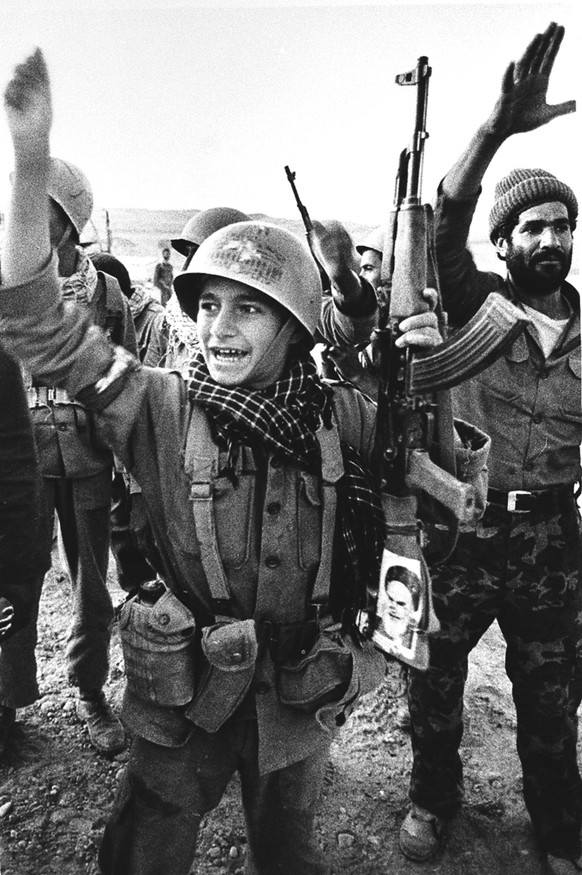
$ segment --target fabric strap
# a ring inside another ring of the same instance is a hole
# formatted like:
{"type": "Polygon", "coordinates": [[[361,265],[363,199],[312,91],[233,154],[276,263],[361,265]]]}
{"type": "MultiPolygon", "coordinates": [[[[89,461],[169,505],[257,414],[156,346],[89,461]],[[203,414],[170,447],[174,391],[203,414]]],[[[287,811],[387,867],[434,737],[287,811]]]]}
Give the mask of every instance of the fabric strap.
{"type": "MultiPolygon", "coordinates": [[[[231,600],[231,594],[218,546],[213,503],[213,485],[219,471],[219,446],[213,441],[207,414],[198,404],[192,404],[189,426],[186,439],[184,463],[190,482],[190,497],[201,553],[201,560],[218,616],[228,614],[228,606],[231,600]]],[[[322,474],[322,522],[320,563],[312,594],[312,603],[321,607],[327,603],[329,596],[337,502],[336,485],[343,475],[344,470],[337,426],[334,421],[331,428],[321,427],[316,434],[321,452],[322,474]]]]}

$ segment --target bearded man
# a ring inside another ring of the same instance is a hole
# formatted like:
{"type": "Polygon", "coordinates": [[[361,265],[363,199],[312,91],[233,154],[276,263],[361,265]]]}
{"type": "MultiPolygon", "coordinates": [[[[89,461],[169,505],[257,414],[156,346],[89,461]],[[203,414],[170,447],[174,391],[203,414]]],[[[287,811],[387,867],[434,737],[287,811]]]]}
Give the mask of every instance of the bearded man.
{"type": "Polygon", "coordinates": [[[507,643],[506,671],[512,683],[517,720],[517,749],[522,764],[524,798],[539,847],[552,873],[582,872],[580,836],[582,821],[581,782],[576,758],[577,712],[581,697],[579,655],[582,638],[581,545],[576,489],[580,482],[581,404],[580,309],[578,292],[565,280],[570,268],[578,205],[572,189],[551,173],[538,169],[514,169],[497,184],[489,222],[490,238],[506,268],[506,277],[477,269],[466,243],[483,176],[501,144],[514,134],[532,130],[575,109],[573,100],[551,107],[545,102],[549,78],[565,30],[553,24],[533,39],[519,60],[508,65],[496,106],[442,182],[436,212],[436,245],[443,301],[452,329],[467,322],[491,292],[500,292],[525,310],[531,320],[526,330],[493,365],[455,390],[455,403],[465,417],[491,434],[488,506],[482,521],[460,535],[456,551],[433,575],[433,595],[442,630],[431,645],[431,667],[426,674],[414,673],[409,687],[413,756],[410,796],[413,805],[401,828],[400,845],[405,856],[421,862],[437,853],[462,799],[462,705],[469,653],[496,618],[507,643]]]}

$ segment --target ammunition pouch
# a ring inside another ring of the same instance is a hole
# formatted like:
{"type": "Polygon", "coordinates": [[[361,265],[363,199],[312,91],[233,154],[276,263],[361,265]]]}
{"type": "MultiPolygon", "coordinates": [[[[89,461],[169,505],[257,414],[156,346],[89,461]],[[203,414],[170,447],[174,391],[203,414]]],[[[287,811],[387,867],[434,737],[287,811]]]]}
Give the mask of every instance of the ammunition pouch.
{"type": "Polygon", "coordinates": [[[138,595],[129,599],[121,606],[119,623],[128,691],[145,702],[169,707],[183,705],[192,700],[194,692],[194,665],[193,642],[195,631],[195,619],[189,610],[170,590],[166,591],[153,606],[140,603],[138,595]]]}
{"type": "Polygon", "coordinates": [[[351,682],[354,666],[352,654],[338,634],[321,633],[307,654],[299,658],[278,666],[277,678],[278,692],[281,703],[305,713],[313,714],[326,704],[341,701],[351,682]]]}
{"type": "Polygon", "coordinates": [[[258,644],[253,619],[219,622],[202,630],[201,646],[203,658],[203,664],[195,698],[185,713],[186,717],[201,728],[210,733],[216,732],[233,713],[240,704],[250,687],[254,675],[258,652],[258,644]]]}
{"type": "Polygon", "coordinates": [[[313,647],[319,633],[319,620],[315,618],[304,622],[286,623],[279,622],[275,623],[265,620],[258,624],[258,635],[261,648],[267,647],[273,662],[276,666],[304,657],[313,647]]]}

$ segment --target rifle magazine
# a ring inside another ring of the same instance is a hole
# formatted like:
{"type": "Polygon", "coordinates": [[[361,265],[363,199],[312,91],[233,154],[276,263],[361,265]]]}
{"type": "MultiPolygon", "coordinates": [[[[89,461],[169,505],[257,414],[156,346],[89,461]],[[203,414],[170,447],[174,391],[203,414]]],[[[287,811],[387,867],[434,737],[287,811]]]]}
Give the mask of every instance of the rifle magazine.
{"type": "Polygon", "coordinates": [[[522,311],[498,293],[491,293],[474,317],[461,329],[453,334],[443,343],[431,349],[427,354],[418,353],[412,358],[410,385],[412,393],[420,395],[453,388],[488,367],[502,352],[506,345],[512,342],[523,330],[528,319],[522,311]]]}

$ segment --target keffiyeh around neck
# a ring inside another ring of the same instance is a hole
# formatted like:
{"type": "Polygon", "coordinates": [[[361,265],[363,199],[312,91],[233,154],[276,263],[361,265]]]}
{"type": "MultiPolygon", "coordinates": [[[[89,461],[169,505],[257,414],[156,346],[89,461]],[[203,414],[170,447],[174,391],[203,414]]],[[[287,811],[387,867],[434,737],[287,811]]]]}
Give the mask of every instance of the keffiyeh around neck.
{"type": "Polygon", "coordinates": [[[211,423],[218,443],[229,450],[229,465],[239,445],[246,444],[253,446],[261,444],[315,473],[321,471],[321,461],[316,432],[321,422],[329,427],[331,423],[331,392],[319,379],[314,362],[308,357],[296,360],[282,378],[259,391],[241,387],[229,388],[223,387],[211,378],[202,354],[198,354],[192,361],[190,369],[189,392],[190,398],[212,412],[211,423]]]}
{"type": "Polygon", "coordinates": [[[98,276],[97,271],[92,261],[82,250],[78,250],[78,259],[75,273],[70,276],[61,279],[61,289],[63,300],[74,300],[79,304],[89,305],[94,295],[97,285],[98,276]]]}

